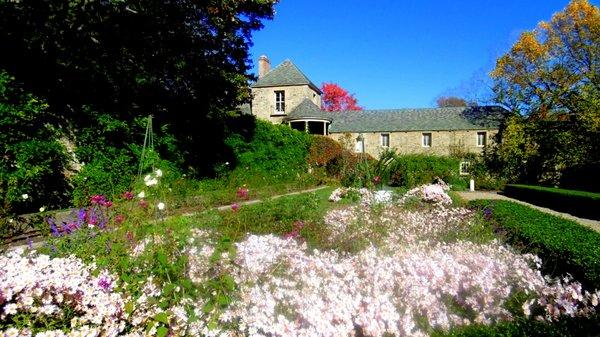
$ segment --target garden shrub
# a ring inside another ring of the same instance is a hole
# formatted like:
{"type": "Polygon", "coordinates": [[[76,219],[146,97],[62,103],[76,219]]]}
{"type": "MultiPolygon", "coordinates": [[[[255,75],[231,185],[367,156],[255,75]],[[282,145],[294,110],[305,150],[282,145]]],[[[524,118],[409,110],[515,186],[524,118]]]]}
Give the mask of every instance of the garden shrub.
{"type": "Polygon", "coordinates": [[[315,135],[309,149],[309,153],[307,159],[308,165],[322,166],[326,166],[344,153],[344,149],[340,143],[328,137],[317,135],[315,135]]]}
{"type": "Polygon", "coordinates": [[[561,176],[560,185],[563,188],[579,190],[595,192],[600,192],[600,179],[590,178],[596,176],[600,170],[600,162],[596,163],[592,163],[571,167],[566,169],[561,176]]]}
{"type": "Polygon", "coordinates": [[[499,232],[504,234],[506,240],[514,246],[542,257],[544,272],[557,277],[568,273],[585,286],[594,289],[600,288],[600,240],[600,233],[572,221],[548,214],[523,205],[512,202],[499,200],[481,200],[471,202],[471,206],[482,210],[485,218],[493,222],[499,232]]]}
{"type": "Polygon", "coordinates": [[[305,172],[307,168],[306,158],[312,140],[312,136],[292,129],[287,126],[281,125],[274,125],[269,122],[257,120],[254,132],[250,139],[245,139],[242,135],[234,134],[226,139],[226,143],[233,151],[237,162],[232,165],[251,174],[258,172],[265,176],[269,177],[281,173],[282,176],[292,177],[299,172],[305,172]]]}
{"type": "Polygon", "coordinates": [[[138,164],[135,157],[128,151],[111,147],[107,147],[104,152],[97,153],[94,159],[90,162],[84,165],[82,169],[73,179],[73,203],[79,206],[88,202],[90,196],[102,194],[112,197],[128,190],[134,181],[138,164]]]}
{"type": "Polygon", "coordinates": [[[495,191],[502,190],[506,184],[506,179],[501,177],[496,173],[489,169],[488,165],[486,165],[484,158],[480,156],[467,156],[465,159],[469,162],[469,166],[468,170],[469,172],[470,178],[474,179],[475,183],[475,188],[479,190],[491,190],[495,191]]]}
{"type": "Polygon", "coordinates": [[[408,155],[395,155],[393,160],[388,164],[386,176],[384,178],[390,186],[396,186],[413,187],[433,182],[437,176],[447,183],[453,186],[454,189],[465,189],[467,186],[467,178],[459,176],[459,171],[460,159],[451,157],[426,155],[420,154],[412,154],[408,155]]]}
{"type": "Polygon", "coordinates": [[[12,77],[0,70],[0,142],[2,149],[0,155],[0,218],[15,213],[24,213],[36,211],[41,207],[55,207],[63,205],[68,199],[68,185],[65,173],[68,169],[68,159],[65,148],[59,140],[61,135],[57,122],[58,118],[49,111],[48,106],[45,102],[22,90],[12,77]]]}
{"type": "Polygon", "coordinates": [[[598,209],[600,209],[600,193],[596,193],[547,187],[527,185],[512,184],[507,186],[503,189],[505,194],[514,198],[532,203],[541,206],[548,207],[556,211],[560,211],[587,218],[599,220],[600,216],[598,209]]]}

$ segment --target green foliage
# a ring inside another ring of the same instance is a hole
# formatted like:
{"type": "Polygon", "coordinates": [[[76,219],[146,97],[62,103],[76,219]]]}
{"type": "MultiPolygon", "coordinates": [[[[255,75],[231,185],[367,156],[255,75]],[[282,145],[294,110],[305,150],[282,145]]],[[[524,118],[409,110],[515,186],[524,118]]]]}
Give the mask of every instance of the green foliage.
{"type": "Polygon", "coordinates": [[[555,185],[564,184],[570,188],[586,189],[588,184],[582,179],[576,179],[577,171],[572,168],[600,166],[600,76],[598,72],[600,59],[599,37],[600,21],[600,9],[586,0],[573,0],[561,11],[554,14],[550,21],[540,23],[535,30],[523,32],[510,51],[498,59],[495,70],[491,74],[494,81],[495,100],[519,115],[511,118],[501,130],[497,144],[490,158],[490,167],[511,182],[551,184],[555,185]],[[562,179],[567,172],[567,179],[562,179]]]}
{"type": "Polygon", "coordinates": [[[578,216],[595,219],[600,219],[600,214],[597,212],[600,207],[600,193],[596,193],[581,191],[529,185],[515,185],[507,185],[504,190],[505,194],[514,198],[532,203],[541,206],[548,207],[555,210],[569,213],[578,216]]]}
{"type": "Polygon", "coordinates": [[[50,109],[63,118],[63,125],[76,133],[99,129],[101,133],[115,135],[105,138],[110,145],[122,150],[132,143],[140,143],[144,134],[127,132],[140,118],[153,114],[159,131],[172,139],[169,143],[178,149],[160,148],[162,158],[184,165],[198,175],[209,174],[225,152],[223,141],[226,136],[223,118],[249,98],[248,81],[252,79],[248,58],[252,32],[262,27],[262,21],[273,18],[275,0],[228,1],[224,0],[206,2],[190,1],[95,1],[75,0],[67,2],[2,1],[0,7],[0,44],[4,47],[0,57],[0,67],[9,71],[33,93],[51,102],[50,109]]]}
{"type": "Polygon", "coordinates": [[[475,188],[478,190],[491,190],[495,191],[502,190],[506,184],[507,179],[502,177],[501,175],[491,169],[488,165],[485,154],[476,156],[470,155],[464,158],[469,164],[468,169],[469,177],[475,180],[475,188]]]}
{"type": "Polygon", "coordinates": [[[120,150],[110,147],[103,152],[97,153],[92,161],[84,165],[81,171],[74,177],[73,182],[74,187],[73,194],[73,204],[80,206],[88,203],[90,196],[102,194],[112,197],[120,194],[130,189],[137,170],[136,169],[137,163],[134,156],[126,150],[120,150]]]}
{"type": "Polygon", "coordinates": [[[600,162],[598,143],[599,133],[576,121],[548,119],[541,120],[516,116],[510,116],[499,131],[497,142],[486,151],[486,163],[491,171],[513,182],[540,183],[557,185],[564,181],[571,186],[577,188],[584,188],[588,184],[581,179],[573,179],[574,169],[581,167],[585,168],[600,162]],[[562,178],[567,172],[567,179],[562,178]]]}
{"type": "Polygon", "coordinates": [[[537,254],[544,261],[543,273],[558,276],[568,273],[590,289],[600,288],[600,240],[600,233],[579,224],[573,221],[547,214],[529,207],[511,202],[498,200],[480,200],[471,203],[472,207],[482,210],[485,217],[491,221],[497,228],[498,232],[504,234],[506,240],[514,246],[520,248],[526,252],[537,254]]]}
{"type": "Polygon", "coordinates": [[[0,70],[0,142],[1,146],[0,155],[0,218],[12,213],[22,213],[36,211],[40,206],[53,207],[62,205],[67,198],[68,185],[65,176],[67,169],[67,156],[65,148],[58,140],[61,134],[57,127],[57,117],[50,112],[46,103],[21,89],[14,79],[5,72],[0,70]],[[23,194],[27,194],[28,198],[23,198],[23,194]]]}
{"type": "Polygon", "coordinates": [[[237,161],[237,170],[251,174],[259,173],[266,177],[274,177],[279,176],[283,178],[294,176],[298,173],[307,171],[306,157],[312,140],[312,136],[302,132],[297,131],[283,125],[277,125],[264,121],[256,121],[256,127],[253,134],[250,139],[245,139],[242,135],[234,134],[226,140],[226,144],[232,149],[237,161]]]}
{"type": "Polygon", "coordinates": [[[453,186],[454,189],[465,189],[467,186],[467,179],[460,176],[459,171],[460,159],[451,157],[423,155],[419,154],[407,155],[400,155],[394,154],[392,160],[385,158],[389,162],[386,166],[385,173],[382,178],[391,186],[398,186],[413,187],[424,184],[432,183],[437,176],[447,183],[453,186]]]}

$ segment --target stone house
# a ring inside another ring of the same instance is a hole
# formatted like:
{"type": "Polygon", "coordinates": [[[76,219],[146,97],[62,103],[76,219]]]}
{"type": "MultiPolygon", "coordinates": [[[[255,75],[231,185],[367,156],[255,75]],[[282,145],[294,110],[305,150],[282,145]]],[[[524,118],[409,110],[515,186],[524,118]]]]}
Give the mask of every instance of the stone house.
{"type": "Polygon", "coordinates": [[[502,107],[494,106],[377,110],[330,112],[321,111],[321,91],[291,61],[287,60],[271,70],[268,58],[264,55],[259,58],[259,71],[258,80],[251,85],[252,101],[248,111],[258,118],[278,124],[286,124],[295,129],[317,134],[328,136],[339,141],[349,142],[356,152],[368,153],[375,157],[386,149],[394,149],[399,153],[416,153],[446,155],[461,153],[479,153],[493,139],[506,112],[502,107]]]}

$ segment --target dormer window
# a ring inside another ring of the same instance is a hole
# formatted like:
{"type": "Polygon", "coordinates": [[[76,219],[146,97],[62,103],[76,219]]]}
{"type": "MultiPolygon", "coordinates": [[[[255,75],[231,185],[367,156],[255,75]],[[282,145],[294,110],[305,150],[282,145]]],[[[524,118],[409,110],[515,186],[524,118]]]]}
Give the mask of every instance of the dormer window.
{"type": "Polygon", "coordinates": [[[275,91],[275,112],[278,114],[285,114],[285,91],[275,91]]]}

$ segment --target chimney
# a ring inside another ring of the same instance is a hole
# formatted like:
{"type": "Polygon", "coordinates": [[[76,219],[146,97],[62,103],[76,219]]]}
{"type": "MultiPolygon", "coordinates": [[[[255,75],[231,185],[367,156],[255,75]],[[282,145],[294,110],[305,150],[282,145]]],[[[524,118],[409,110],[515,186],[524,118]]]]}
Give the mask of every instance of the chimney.
{"type": "Polygon", "coordinates": [[[259,79],[265,76],[270,70],[270,62],[267,56],[265,55],[261,55],[258,62],[259,72],[258,77],[259,79]]]}

